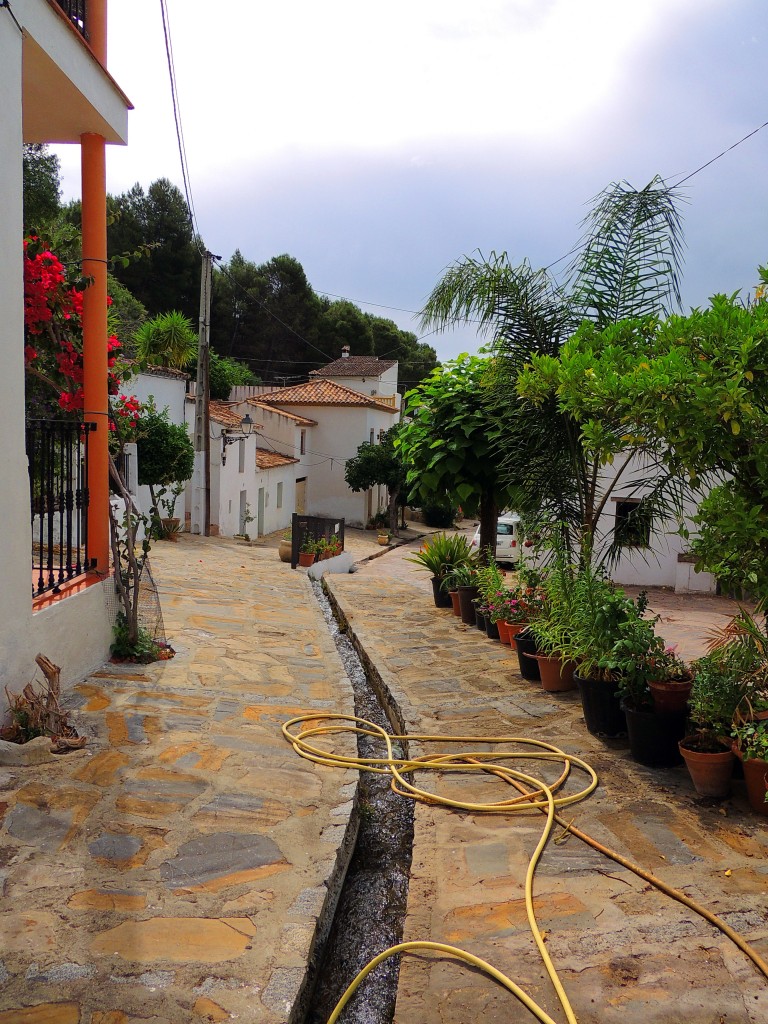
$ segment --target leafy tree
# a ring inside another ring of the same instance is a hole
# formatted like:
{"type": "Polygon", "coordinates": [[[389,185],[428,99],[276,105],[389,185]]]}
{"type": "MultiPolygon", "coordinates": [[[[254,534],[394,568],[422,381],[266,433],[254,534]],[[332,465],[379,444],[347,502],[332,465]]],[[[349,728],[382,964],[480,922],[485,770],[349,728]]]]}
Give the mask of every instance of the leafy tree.
{"type": "Polygon", "coordinates": [[[209,358],[209,389],[211,398],[223,400],[229,399],[231,390],[235,387],[259,383],[259,378],[251,372],[246,365],[234,359],[218,356],[215,352],[211,352],[209,358]]]}
{"type": "Polygon", "coordinates": [[[319,325],[321,314],[328,304],[321,301],[309,284],[301,264],[289,255],[278,256],[257,267],[237,254],[214,275],[211,337],[213,346],[219,351],[241,360],[265,378],[273,375],[306,374],[308,370],[328,362],[319,343],[319,325]]]}
{"type": "Polygon", "coordinates": [[[194,466],[194,448],[184,425],[171,423],[166,411],[159,412],[151,406],[146,406],[142,412],[136,431],[138,471],[138,483],[149,487],[155,518],[158,500],[155,491],[156,486],[166,487],[174,483],[186,481],[191,478],[194,466]]]}
{"type": "Polygon", "coordinates": [[[23,219],[25,236],[33,234],[48,234],[47,227],[59,214],[61,190],[60,181],[60,162],[57,155],[50,153],[46,144],[25,144],[23,148],[23,219]]]}
{"type": "Polygon", "coordinates": [[[768,478],[768,306],[758,289],[759,302],[745,306],[734,296],[715,296],[706,310],[695,309],[687,316],[673,316],[658,325],[645,346],[637,349],[622,363],[575,372],[561,400],[588,422],[611,416],[622,422],[627,443],[654,443],[663,454],[668,472],[689,477],[692,484],[720,482],[720,486],[702,504],[698,518],[701,537],[691,544],[700,559],[700,568],[710,569],[729,587],[750,587],[764,604],[768,601],[768,478]]]}
{"type": "Polygon", "coordinates": [[[490,435],[492,420],[485,399],[488,387],[489,358],[463,355],[435,369],[416,389],[407,393],[406,419],[395,442],[407,467],[407,481],[413,493],[425,501],[448,498],[471,516],[479,512],[482,548],[490,547],[495,550],[496,526],[499,510],[506,506],[513,493],[511,477],[501,468],[490,435]]]}
{"type": "Polygon", "coordinates": [[[352,491],[357,492],[369,489],[374,486],[386,485],[388,493],[388,509],[390,529],[395,535],[398,531],[397,518],[397,508],[400,498],[407,493],[406,471],[401,454],[394,444],[400,432],[400,425],[396,425],[381,435],[380,444],[364,443],[360,445],[356,456],[347,462],[345,469],[345,480],[352,491]]]}
{"type": "Polygon", "coordinates": [[[373,341],[373,353],[383,359],[394,359],[398,361],[398,388],[403,392],[413,387],[424,379],[437,366],[437,357],[434,347],[419,341],[414,333],[402,330],[391,320],[369,314],[365,314],[369,322],[373,341]]]}
{"type": "Polygon", "coordinates": [[[132,256],[124,266],[119,260],[113,270],[114,275],[146,308],[153,317],[170,309],[179,309],[185,316],[196,319],[199,308],[201,258],[190,222],[185,200],[180,190],[167,179],[161,178],[151,184],[146,193],[139,184],[119,196],[108,198],[108,250],[111,256],[144,251],[144,256],[132,256]]]}
{"type": "Polygon", "coordinates": [[[329,304],[320,316],[318,326],[319,347],[335,357],[340,356],[342,346],[349,345],[352,355],[368,356],[374,354],[373,339],[370,318],[349,300],[339,300],[329,304]]]}
{"type": "Polygon", "coordinates": [[[460,320],[475,320],[481,331],[492,335],[496,360],[493,367],[492,397],[484,400],[493,408],[493,456],[517,485],[515,504],[522,513],[543,514],[547,521],[566,524],[565,541],[573,548],[594,525],[594,512],[602,501],[599,457],[596,463],[585,446],[580,423],[559,404],[556,389],[542,390],[522,404],[517,386],[518,375],[534,357],[557,359],[561,347],[586,316],[600,329],[625,318],[660,315],[676,302],[682,245],[676,193],[656,177],[644,189],[634,190],[625,183],[611,185],[596,198],[593,210],[585,222],[586,234],[563,287],[545,270],[535,270],[526,260],[514,267],[505,253],[463,258],[451,266],[431,294],[422,314],[422,327],[443,330],[460,320]]]}
{"type": "Polygon", "coordinates": [[[108,293],[112,301],[108,311],[109,328],[111,333],[115,334],[121,341],[125,355],[132,358],[136,355],[136,348],[133,340],[134,336],[147,318],[147,310],[140,301],[133,296],[129,290],[110,274],[108,274],[107,285],[108,293]]]}

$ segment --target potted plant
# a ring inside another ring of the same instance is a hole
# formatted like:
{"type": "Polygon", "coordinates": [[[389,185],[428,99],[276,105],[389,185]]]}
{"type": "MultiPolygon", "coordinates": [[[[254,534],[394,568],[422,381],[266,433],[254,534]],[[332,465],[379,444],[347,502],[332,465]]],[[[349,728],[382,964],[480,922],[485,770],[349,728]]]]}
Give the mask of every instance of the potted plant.
{"type": "Polygon", "coordinates": [[[702,796],[723,800],[730,791],[734,757],[730,736],[735,712],[745,697],[745,684],[726,657],[719,656],[713,652],[695,662],[692,667],[693,680],[688,702],[691,731],[678,744],[697,793],[702,796]]]}
{"type": "Polygon", "coordinates": [[[157,495],[157,504],[161,511],[157,532],[159,539],[165,539],[174,541],[178,539],[178,534],[182,532],[180,518],[175,516],[175,508],[177,500],[184,491],[185,483],[176,481],[169,488],[161,487],[157,495]]]}
{"type": "Polygon", "coordinates": [[[477,581],[477,570],[474,564],[466,563],[456,567],[453,572],[453,582],[458,592],[461,617],[463,623],[470,625],[476,625],[475,611],[473,601],[479,594],[479,587],[477,581]]]}
{"type": "Polygon", "coordinates": [[[391,539],[391,535],[389,531],[380,529],[377,534],[377,541],[380,546],[385,546],[389,545],[391,539]]]}
{"type": "Polygon", "coordinates": [[[576,665],[568,655],[571,632],[571,606],[575,575],[574,567],[569,564],[561,547],[556,545],[553,552],[554,556],[542,580],[541,589],[543,599],[536,609],[528,630],[535,642],[536,652],[534,656],[537,661],[543,689],[553,692],[575,689],[574,670],[576,665]]]}
{"type": "MultiPolygon", "coordinates": [[[[640,763],[650,767],[671,767],[681,762],[679,743],[686,733],[686,704],[681,708],[671,707],[658,698],[651,685],[652,679],[659,676],[662,663],[672,665],[673,656],[654,630],[658,617],[646,620],[636,607],[619,626],[619,638],[614,645],[612,656],[614,668],[618,675],[618,688],[622,710],[625,715],[631,757],[640,763]]],[[[674,664],[683,666],[682,661],[674,657],[674,664]]]]}
{"type": "Polygon", "coordinates": [[[733,751],[743,764],[748,800],[753,810],[762,815],[768,815],[768,804],[766,800],[766,788],[768,772],[768,719],[750,719],[733,729],[734,742],[733,751]]]}
{"type": "MultiPolygon", "coordinates": [[[[478,628],[485,628],[487,634],[490,639],[500,640],[500,633],[498,624],[502,611],[501,603],[505,592],[504,577],[497,565],[490,550],[484,554],[484,563],[478,567],[476,574],[477,583],[479,590],[479,599],[482,604],[483,626],[478,628]]],[[[478,608],[476,601],[476,613],[478,608]]]]}
{"type": "Polygon", "coordinates": [[[317,543],[311,535],[307,535],[304,539],[300,547],[299,554],[299,566],[308,567],[314,563],[317,551],[317,543]]]}
{"type": "Polygon", "coordinates": [[[281,538],[278,551],[280,560],[283,562],[290,562],[292,558],[292,535],[291,531],[286,531],[281,538]]]}
{"type": "Polygon", "coordinates": [[[577,664],[575,678],[580,694],[587,730],[594,735],[612,737],[626,733],[626,718],[620,703],[620,670],[615,649],[622,636],[621,626],[630,619],[642,616],[648,603],[643,592],[636,602],[627,597],[599,568],[585,561],[574,578],[571,605],[569,633],[563,640],[561,655],[577,664]]]}
{"type": "Polygon", "coordinates": [[[431,573],[434,600],[437,607],[451,607],[451,602],[447,585],[447,575],[457,566],[465,564],[474,564],[476,557],[473,553],[466,538],[459,534],[450,536],[444,533],[436,533],[426,540],[419,551],[407,560],[415,565],[419,569],[423,569],[431,573]]]}
{"type": "Polygon", "coordinates": [[[648,685],[653,695],[655,707],[660,710],[685,712],[692,685],[692,675],[689,668],[676,652],[674,644],[652,652],[649,656],[649,667],[648,685]]]}
{"type": "MultiPolygon", "coordinates": [[[[459,601],[458,586],[455,581],[454,576],[458,566],[452,568],[443,575],[441,582],[441,587],[447,596],[448,603],[445,607],[450,606],[454,615],[460,618],[461,614],[461,610],[459,601]]],[[[433,580],[433,589],[434,587],[434,578],[433,580]]]]}

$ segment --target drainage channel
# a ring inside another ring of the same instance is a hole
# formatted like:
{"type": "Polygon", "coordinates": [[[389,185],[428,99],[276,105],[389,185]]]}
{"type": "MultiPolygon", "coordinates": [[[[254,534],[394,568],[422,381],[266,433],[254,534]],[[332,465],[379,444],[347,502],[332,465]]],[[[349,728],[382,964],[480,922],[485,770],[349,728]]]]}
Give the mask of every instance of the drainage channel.
{"type": "MultiPolygon", "coordinates": [[[[413,839],[413,802],[391,792],[389,775],[361,772],[359,791],[360,824],[356,844],[318,971],[315,989],[305,1024],[325,1024],[342,994],[360,970],[378,953],[401,941],[406,908],[413,839]]],[[[376,724],[391,734],[393,730],[384,710],[366,675],[364,668],[349,638],[340,631],[329,602],[319,582],[312,580],[312,586],[353,688],[356,714],[376,724]]],[[[342,1013],[340,1024],[391,1024],[394,1014],[400,959],[390,958],[374,970],[362,984],[356,996],[342,1013]]],[[[357,740],[360,757],[385,757],[382,743],[361,735],[357,740]]]]}

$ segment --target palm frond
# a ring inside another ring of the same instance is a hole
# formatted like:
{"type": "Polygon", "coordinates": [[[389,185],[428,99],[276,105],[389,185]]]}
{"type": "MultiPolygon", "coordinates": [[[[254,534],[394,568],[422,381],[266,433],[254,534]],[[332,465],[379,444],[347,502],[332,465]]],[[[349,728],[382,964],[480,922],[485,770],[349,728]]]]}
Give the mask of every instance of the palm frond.
{"type": "Polygon", "coordinates": [[[510,264],[507,254],[492,252],[487,258],[478,252],[477,256],[465,256],[448,268],[432,292],[422,311],[420,325],[422,330],[434,329],[443,330],[461,322],[473,322],[482,335],[493,334],[503,351],[551,351],[555,337],[555,349],[569,334],[576,324],[568,300],[545,270],[534,270],[526,260],[516,268],[510,264]]]}
{"type": "Polygon", "coordinates": [[[683,257],[682,221],[678,208],[683,196],[656,175],[643,189],[636,190],[626,182],[611,184],[595,198],[593,209],[583,223],[586,230],[581,251],[567,271],[574,303],[583,318],[594,319],[601,327],[623,319],[670,314],[681,307],[680,280],[683,257]]]}

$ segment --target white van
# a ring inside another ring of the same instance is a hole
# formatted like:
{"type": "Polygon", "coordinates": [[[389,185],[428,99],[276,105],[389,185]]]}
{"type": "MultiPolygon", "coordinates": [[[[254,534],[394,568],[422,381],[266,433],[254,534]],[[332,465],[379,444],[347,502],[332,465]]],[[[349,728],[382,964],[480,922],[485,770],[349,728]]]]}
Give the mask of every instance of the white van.
{"type": "MultiPolygon", "coordinates": [[[[515,564],[519,561],[522,538],[520,534],[520,515],[511,512],[502,514],[497,520],[496,553],[496,562],[507,562],[515,564]]],[[[480,540],[480,529],[479,524],[471,542],[472,550],[479,550],[480,540]]]]}

